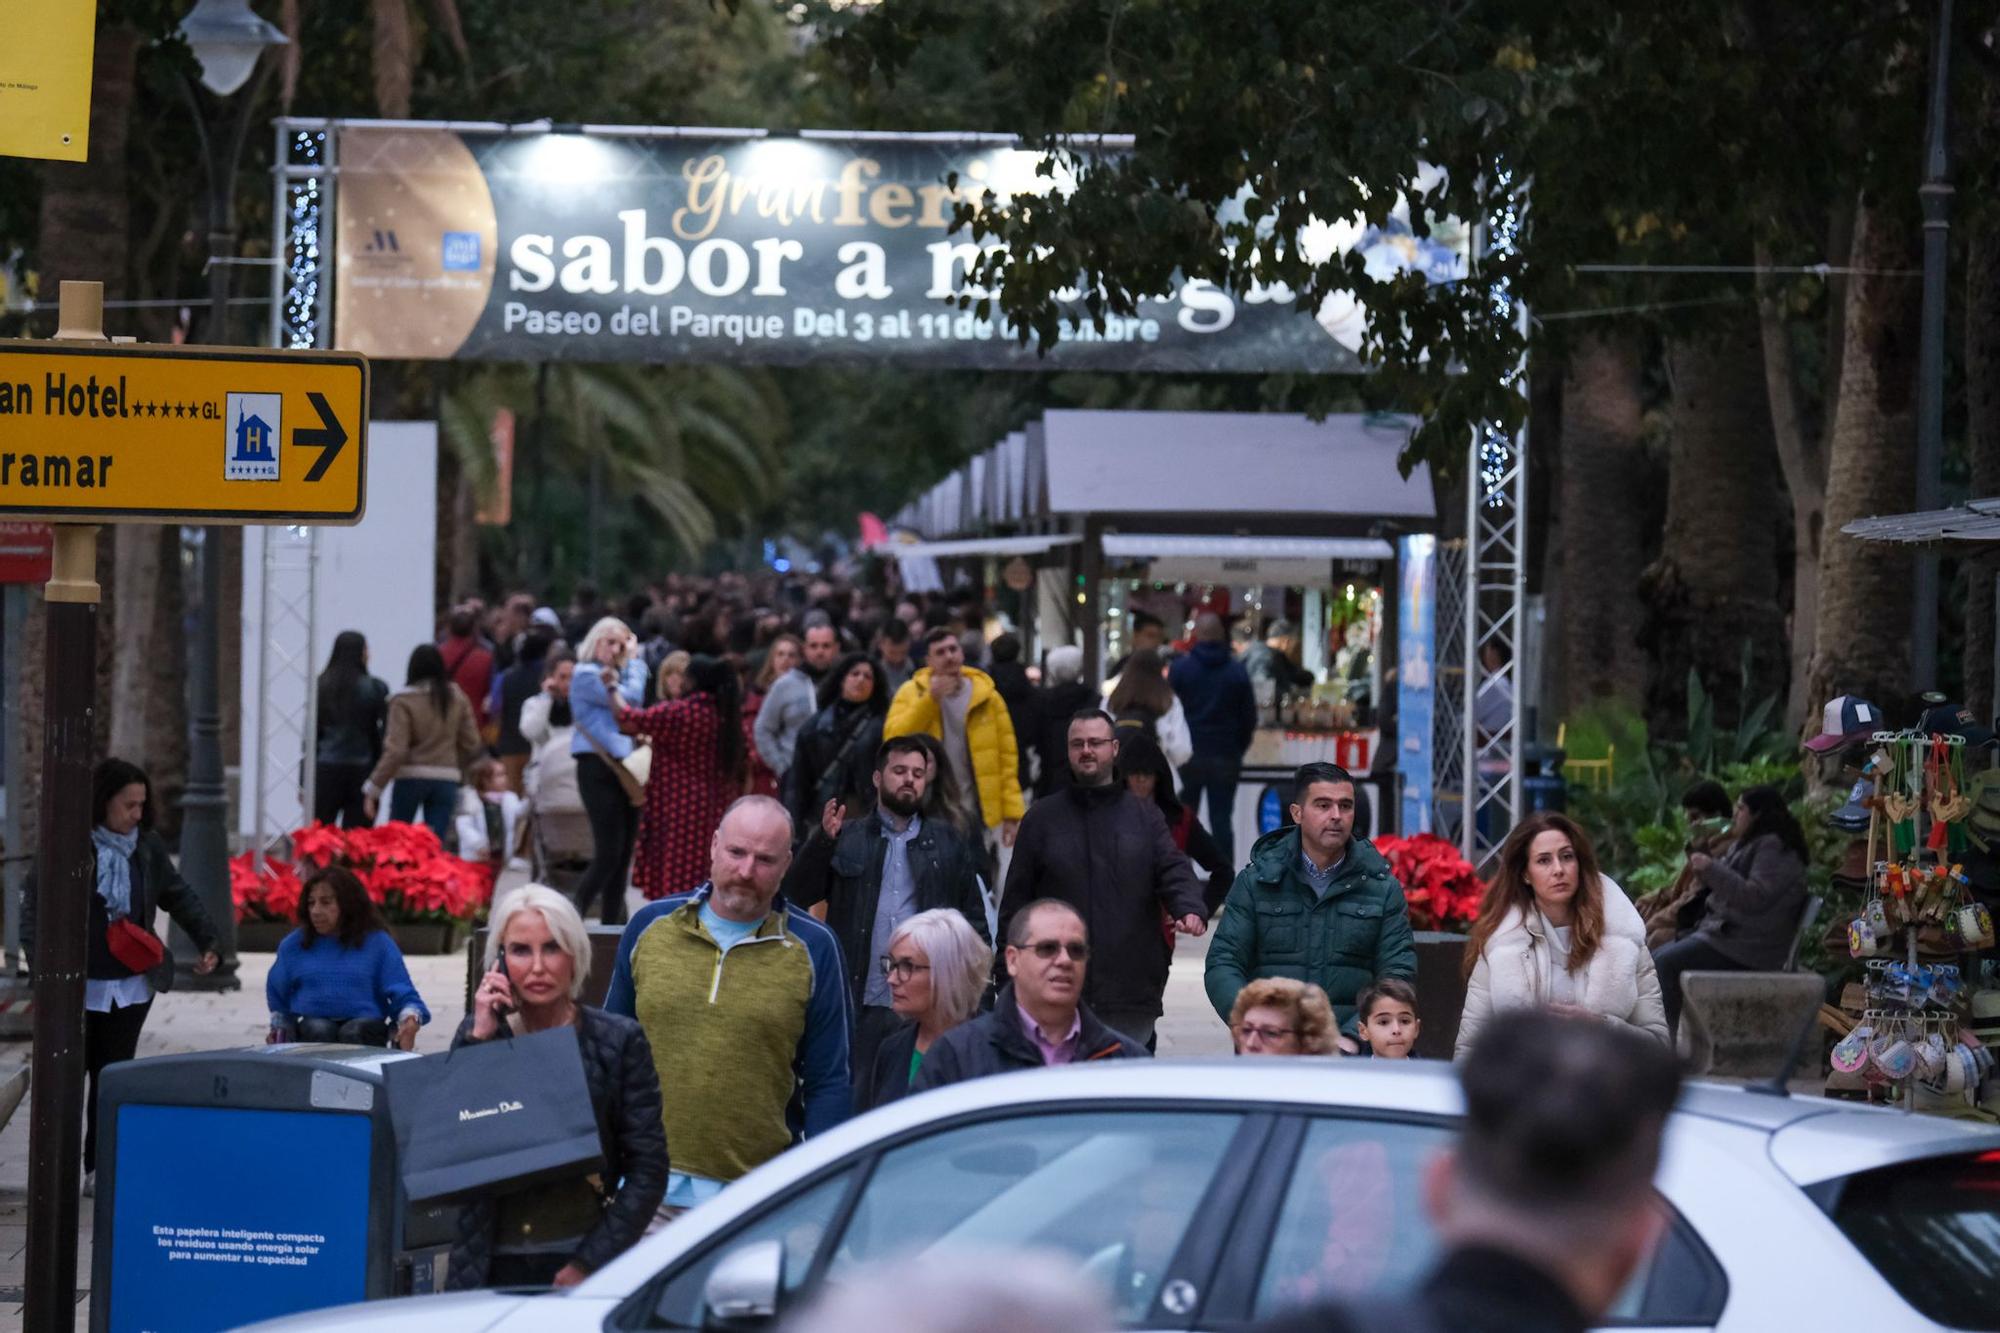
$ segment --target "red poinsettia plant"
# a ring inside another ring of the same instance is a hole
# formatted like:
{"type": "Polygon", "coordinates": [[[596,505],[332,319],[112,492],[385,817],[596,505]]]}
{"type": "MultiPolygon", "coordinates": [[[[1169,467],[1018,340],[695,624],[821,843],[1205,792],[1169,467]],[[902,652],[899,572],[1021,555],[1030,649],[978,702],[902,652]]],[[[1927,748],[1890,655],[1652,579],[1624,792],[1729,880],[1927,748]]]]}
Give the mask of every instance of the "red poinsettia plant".
{"type": "Polygon", "coordinates": [[[376,827],[344,830],[315,822],[291,835],[293,862],[267,857],[261,876],[248,852],[233,859],[229,870],[238,922],[255,920],[286,922],[296,920],[302,883],[318,870],[337,865],[354,872],[389,924],[472,922],[490,905],[496,872],[488,863],[468,861],[446,852],[434,832],[427,825],[391,822],[376,827]]]}
{"type": "Polygon", "coordinates": [[[1475,918],[1486,887],[1455,844],[1433,834],[1423,833],[1406,837],[1382,836],[1372,839],[1374,847],[1388,860],[1393,874],[1403,884],[1413,929],[1452,931],[1466,928],[1475,918]]]}

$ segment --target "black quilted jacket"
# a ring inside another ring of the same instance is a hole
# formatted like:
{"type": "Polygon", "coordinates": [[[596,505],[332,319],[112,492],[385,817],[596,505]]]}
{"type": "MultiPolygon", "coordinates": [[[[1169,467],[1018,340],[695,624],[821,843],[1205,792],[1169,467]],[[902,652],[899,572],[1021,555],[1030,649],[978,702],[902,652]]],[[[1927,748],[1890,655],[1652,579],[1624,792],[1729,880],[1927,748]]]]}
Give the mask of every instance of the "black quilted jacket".
{"type": "MultiPolygon", "coordinates": [[[[602,1217],[570,1259],[588,1272],[602,1268],[641,1238],[665,1194],[669,1165],[660,1090],[648,1040],[636,1020],[588,1006],[579,1006],[579,1046],[597,1120],[606,1165],[602,1176],[607,1188],[602,1217]]],[[[496,1210],[492,1197],[468,1203],[460,1212],[458,1241],[451,1251],[446,1286],[455,1291],[485,1286],[495,1240],[496,1210]]],[[[454,1048],[471,1042],[471,1016],[465,1018],[453,1040],[454,1048]]]]}

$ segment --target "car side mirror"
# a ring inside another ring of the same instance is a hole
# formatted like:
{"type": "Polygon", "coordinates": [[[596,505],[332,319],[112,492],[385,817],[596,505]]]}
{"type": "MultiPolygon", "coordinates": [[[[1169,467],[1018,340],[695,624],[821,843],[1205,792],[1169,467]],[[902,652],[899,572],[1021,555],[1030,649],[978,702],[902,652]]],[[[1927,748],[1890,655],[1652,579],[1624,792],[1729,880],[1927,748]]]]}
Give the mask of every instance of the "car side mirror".
{"type": "Polygon", "coordinates": [[[723,1331],[758,1329],[767,1325],[777,1317],[784,1272],[784,1248],[782,1240],[772,1239],[746,1243],[723,1256],[711,1270],[703,1286],[703,1329],[723,1331]]]}

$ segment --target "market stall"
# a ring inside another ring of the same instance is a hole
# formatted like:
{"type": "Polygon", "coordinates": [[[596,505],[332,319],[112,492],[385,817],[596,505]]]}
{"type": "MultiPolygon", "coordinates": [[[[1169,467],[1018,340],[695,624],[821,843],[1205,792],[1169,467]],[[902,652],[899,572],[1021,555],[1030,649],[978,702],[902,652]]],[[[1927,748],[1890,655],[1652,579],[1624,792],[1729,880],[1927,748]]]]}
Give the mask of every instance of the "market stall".
{"type": "Polygon", "coordinates": [[[1845,1088],[1913,1110],[1989,1118],[1994,1114],[1993,1060],[1985,1043],[1970,1033],[1990,992],[1976,956],[1995,944],[1990,910],[1973,896],[1960,859],[1982,835],[1972,819],[1988,789],[2000,790],[2000,770],[1966,764],[1964,737],[1915,731],[1874,733],[1860,802],[1868,811],[1865,857],[1866,894],[1861,912],[1845,925],[1849,952],[1863,967],[1863,980],[1847,985],[1838,1005],[1823,1011],[1826,1024],[1840,1036],[1831,1050],[1829,1092],[1845,1088]]]}
{"type": "MultiPolygon", "coordinates": [[[[1361,775],[1374,770],[1394,711],[1385,684],[1394,646],[1396,536],[1433,529],[1437,510],[1428,473],[1420,464],[1406,478],[1398,465],[1412,422],[1389,414],[1334,415],[1321,421],[1285,414],[1056,410],[993,446],[897,515],[894,522],[921,540],[893,548],[908,575],[916,558],[976,554],[989,561],[987,585],[1015,557],[1034,562],[1031,623],[1019,626],[1033,646],[1077,643],[1085,652],[1087,676],[1101,679],[1128,650],[1131,615],[1142,610],[1166,622],[1169,640],[1184,640],[1195,613],[1213,608],[1234,626],[1239,642],[1260,643],[1271,621],[1287,620],[1299,628],[1295,667],[1311,677],[1312,685],[1260,694],[1263,723],[1247,757],[1237,822],[1243,855],[1259,827],[1274,821],[1272,786],[1304,762],[1330,759],[1361,775]]],[[[1376,782],[1367,796],[1378,829],[1395,805],[1392,780],[1376,782]]]]}

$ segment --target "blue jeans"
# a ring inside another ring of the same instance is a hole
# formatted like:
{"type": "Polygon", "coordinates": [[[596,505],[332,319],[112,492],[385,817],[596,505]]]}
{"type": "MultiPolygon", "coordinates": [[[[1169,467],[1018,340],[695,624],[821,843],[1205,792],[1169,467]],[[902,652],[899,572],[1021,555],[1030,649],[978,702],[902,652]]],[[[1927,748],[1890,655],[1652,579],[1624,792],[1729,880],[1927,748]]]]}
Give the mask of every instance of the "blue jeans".
{"type": "Polygon", "coordinates": [[[1233,808],[1241,772],[1241,760],[1198,753],[1180,769],[1183,803],[1197,811],[1204,794],[1208,801],[1207,825],[1223,856],[1233,866],[1239,864],[1233,830],[1233,808]]]}
{"type": "Polygon", "coordinates": [[[459,795],[459,783],[447,780],[398,777],[393,781],[390,792],[390,820],[398,822],[416,822],[418,817],[434,831],[448,850],[452,847],[452,822],[459,795]]]}

